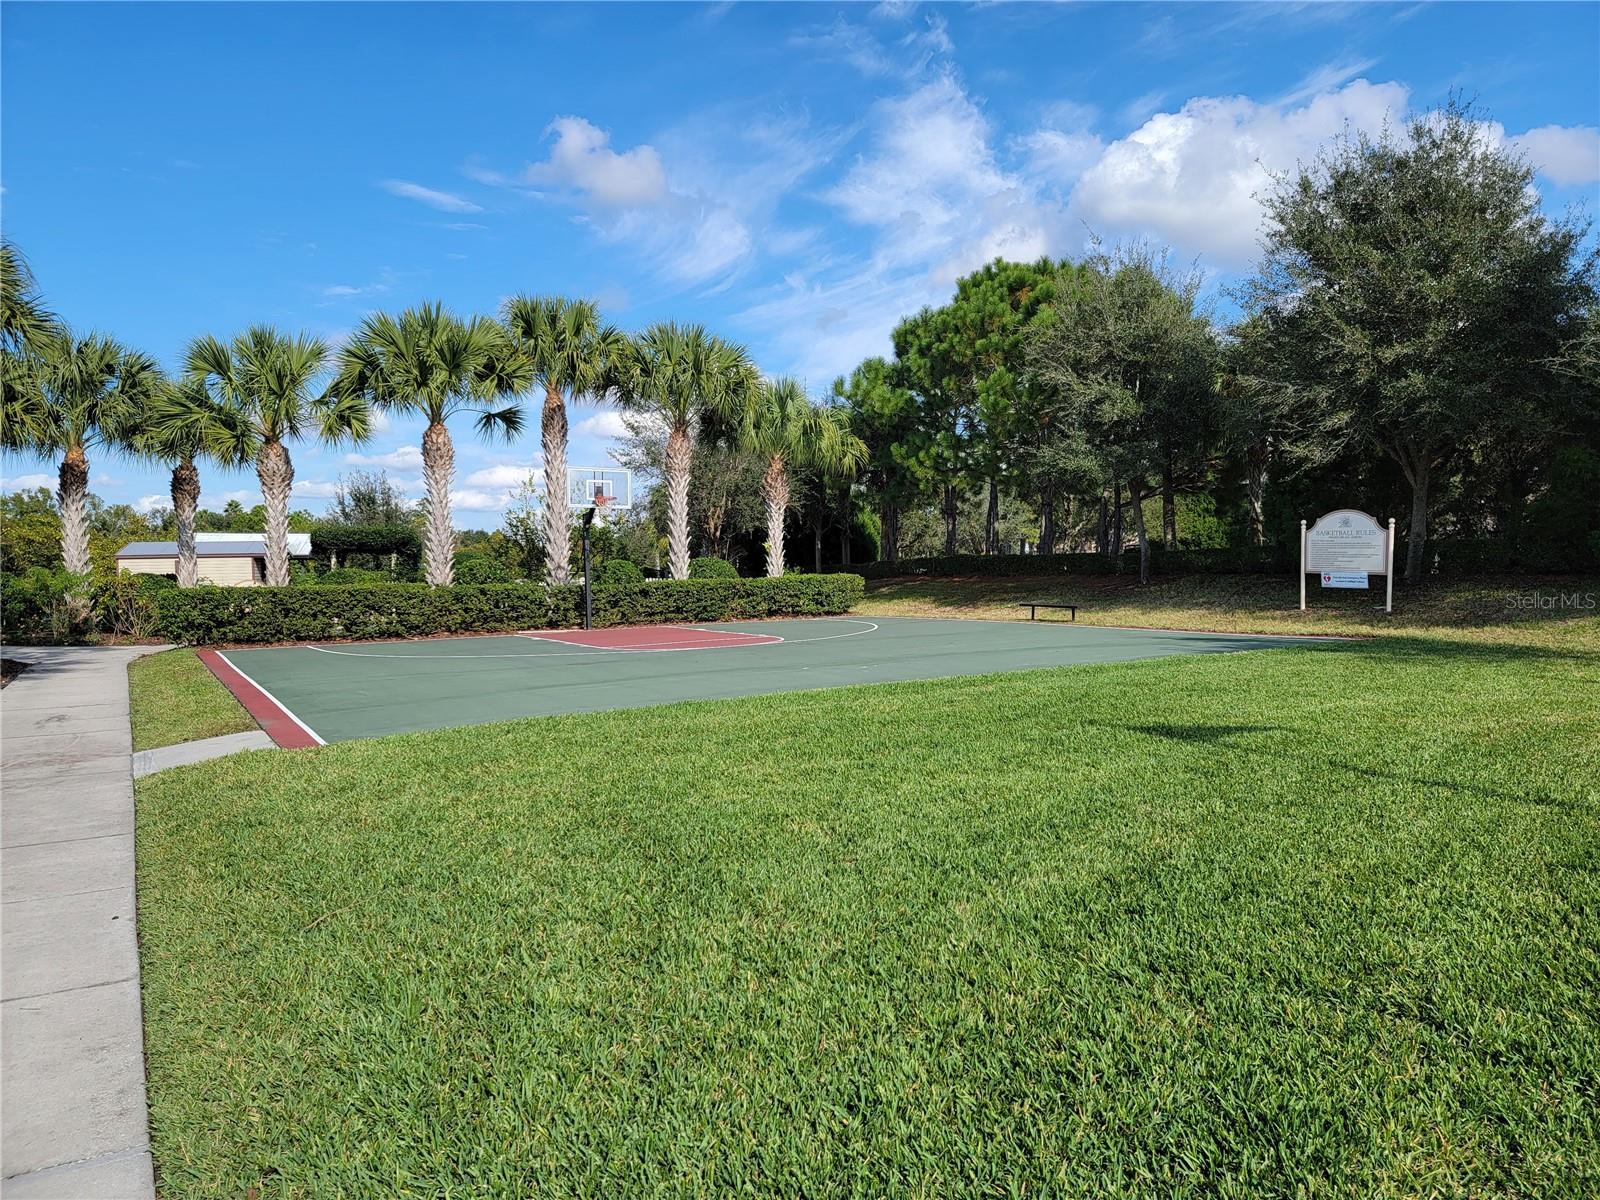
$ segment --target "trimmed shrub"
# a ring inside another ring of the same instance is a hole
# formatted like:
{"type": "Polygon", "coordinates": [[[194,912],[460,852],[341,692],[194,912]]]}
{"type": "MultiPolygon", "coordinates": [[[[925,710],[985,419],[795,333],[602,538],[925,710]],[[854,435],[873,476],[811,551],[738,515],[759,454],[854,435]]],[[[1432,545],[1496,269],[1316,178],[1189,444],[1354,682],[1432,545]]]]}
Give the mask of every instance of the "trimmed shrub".
{"type": "MultiPolygon", "coordinates": [[[[503,585],[460,585],[436,588],[411,584],[314,587],[195,588],[160,593],[156,600],[161,634],[170,640],[190,644],[416,637],[443,633],[498,632],[537,628],[570,628],[580,623],[582,587],[572,584],[547,589],[534,583],[503,585]]],[[[844,613],[860,600],[865,585],[859,576],[836,575],[753,580],[689,580],[594,588],[594,623],[601,626],[692,621],[718,621],[844,613]]]]}
{"type": "Polygon", "coordinates": [[[341,567],[313,574],[305,578],[293,582],[316,586],[360,586],[386,584],[397,582],[388,571],[361,568],[341,567]]]}
{"type": "Polygon", "coordinates": [[[625,587],[641,585],[646,581],[641,569],[634,562],[624,559],[613,559],[604,562],[594,576],[594,586],[618,586],[625,587]]]}
{"type": "Polygon", "coordinates": [[[460,585],[476,585],[509,584],[517,582],[515,575],[507,565],[499,560],[480,554],[457,554],[454,564],[454,582],[460,585]]]}
{"type": "Polygon", "coordinates": [[[88,577],[72,574],[64,569],[35,566],[20,574],[0,573],[0,626],[6,641],[20,644],[74,641],[83,631],[74,629],[67,603],[68,594],[74,590],[81,591],[88,586],[88,577]]]}
{"type": "Polygon", "coordinates": [[[91,591],[92,610],[96,627],[117,636],[141,640],[150,638],[156,633],[158,621],[154,600],[157,595],[177,588],[176,581],[166,576],[124,572],[96,579],[91,591]]]}
{"type": "Polygon", "coordinates": [[[380,555],[395,554],[402,560],[414,566],[421,553],[420,539],[415,529],[404,525],[346,526],[317,526],[312,531],[312,552],[314,557],[326,564],[335,553],[341,558],[353,553],[380,555]]]}
{"type": "Polygon", "coordinates": [[[689,579],[739,579],[738,572],[732,564],[721,558],[708,556],[692,559],[689,565],[689,579]]]}

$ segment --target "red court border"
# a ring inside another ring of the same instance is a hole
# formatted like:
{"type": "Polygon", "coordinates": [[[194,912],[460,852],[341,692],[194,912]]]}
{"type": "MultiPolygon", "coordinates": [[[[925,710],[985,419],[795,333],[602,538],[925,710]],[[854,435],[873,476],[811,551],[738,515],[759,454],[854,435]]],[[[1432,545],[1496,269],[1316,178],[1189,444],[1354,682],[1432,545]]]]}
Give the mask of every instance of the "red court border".
{"type": "Polygon", "coordinates": [[[525,631],[519,637],[587,648],[644,651],[702,649],[775,644],[785,640],[780,636],[672,625],[623,626],[592,630],[525,631]]]}
{"type": "Polygon", "coordinates": [[[307,748],[323,744],[311,731],[300,723],[287,708],[236,668],[216,650],[197,650],[197,656],[226,688],[233,694],[278,746],[287,749],[307,748]]]}

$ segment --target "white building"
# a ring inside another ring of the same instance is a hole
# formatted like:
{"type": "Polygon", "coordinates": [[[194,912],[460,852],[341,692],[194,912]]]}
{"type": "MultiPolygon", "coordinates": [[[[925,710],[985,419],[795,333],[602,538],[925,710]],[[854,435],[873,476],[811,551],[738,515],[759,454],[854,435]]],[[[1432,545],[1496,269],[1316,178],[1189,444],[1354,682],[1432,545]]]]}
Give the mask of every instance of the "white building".
{"type": "MultiPolygon", "coordinates": [[[[247,586],[265,583],[265,536],[261,534],[222,533],[196,533],[196,550],[200,583],[227,586],[247,586]]],[[[116,568],[134,573],[176,576],[178,551],[176,541],[134,542],[123,547],[116,556],[116,568]]],[[[287,536],[290,559],[308,559],[311,555],[311,535],[307,533],[291,533],[287,536]]]]}

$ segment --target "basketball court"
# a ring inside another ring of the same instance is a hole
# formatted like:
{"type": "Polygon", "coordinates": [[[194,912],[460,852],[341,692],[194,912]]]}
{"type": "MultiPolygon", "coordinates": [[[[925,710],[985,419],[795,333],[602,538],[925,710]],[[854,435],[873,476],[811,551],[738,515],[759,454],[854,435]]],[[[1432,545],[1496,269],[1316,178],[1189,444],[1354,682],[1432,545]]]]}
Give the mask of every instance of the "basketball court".
{"type": "Polygon", "coordinates": [[[589,712],[812,689],[1201,654],[1327,643],[1324,639],[1113,628],[1059,622],[991,621],[850,616],[749,622],[555,631],[389,642],[346,643],[200,652],[201,657],[280,745],[289,747],[546,715],[589,712]]]}

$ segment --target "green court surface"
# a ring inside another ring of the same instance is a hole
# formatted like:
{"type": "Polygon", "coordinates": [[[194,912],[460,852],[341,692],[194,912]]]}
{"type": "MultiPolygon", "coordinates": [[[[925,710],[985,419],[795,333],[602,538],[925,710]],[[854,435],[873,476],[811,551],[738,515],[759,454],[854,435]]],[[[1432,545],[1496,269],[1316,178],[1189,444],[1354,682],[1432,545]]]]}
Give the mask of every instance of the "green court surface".
{"type": "Polygon", "coordinates": [[[947,619],[833,617],[755,622],[534,633],[375,643],[349,643],[201,652],[207,662],[282,745],[301,745],[529,717],[851,685],[948,677],[1203,653],[1220,653],[1314,644],[1315,639],[1098,627],[1051,621],[1018,622],[947,619]]]}

